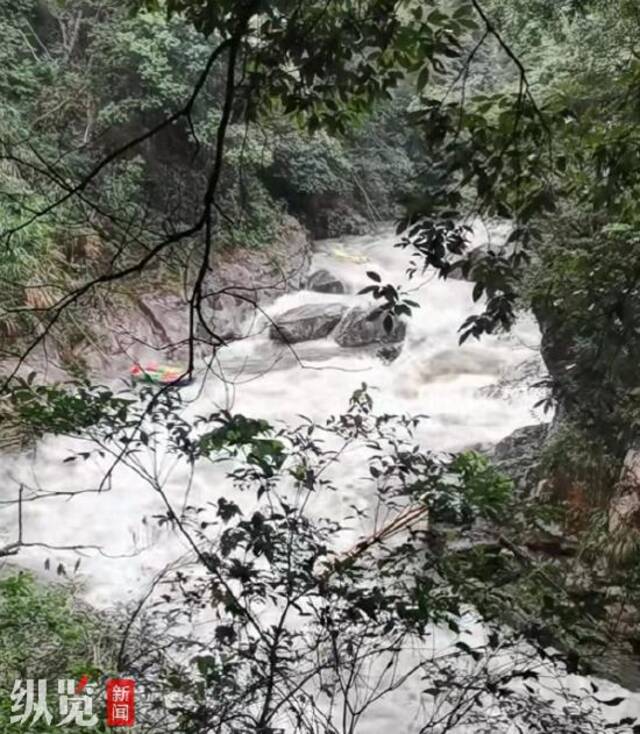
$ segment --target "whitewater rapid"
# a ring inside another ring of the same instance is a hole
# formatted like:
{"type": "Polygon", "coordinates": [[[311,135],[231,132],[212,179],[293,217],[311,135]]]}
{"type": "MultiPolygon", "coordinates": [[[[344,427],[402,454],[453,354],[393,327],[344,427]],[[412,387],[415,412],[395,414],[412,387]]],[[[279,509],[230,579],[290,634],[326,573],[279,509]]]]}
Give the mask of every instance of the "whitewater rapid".
{"type": "MultiPolygon", "coordinates": [[[[366,303],[369,296],[357,296],[357,291],[370,283],[365,272],[374,269],[384,281],[403,285],[420,307],[408,321],[406,339],[399,358],[386,365],[372,352],[341,348],[330,338],[296,345],[294,350],[268,339],[268,321],[258,314],[246,323],[244,337],[220,352],[209,370],[202,369],[199,381],[184,390],[185,399],[192,401],[186,412],[194,416],[222,408],[279,424],[298,424],[300,414],[319,421],[345,410],[349,397],[363,382],[370,386],[377,413],[406,413],[426,415],[414,438],[426,449],[445,452],[496,442],[519,427],[546,420],[536,405],[542,395],[530,386],[543,376],[539,350],[540,335],[532,316],[523,314],[510,335],[491,336],[459,348],[457,331],[465,319],[482,305],[472,303],[470,283],[439,279],[428,273],[406,280],[409,252],[393,247],[398,237],[389,229],[372,235],[318,243],[311,270],[327,268],[350,286],[349,296],[301,291],[284,295],[266,309],[271,317],[302,304],[343,302],[349,305],[366,303]],[[355,256],[358,262],[343,257],[343,251],[355,256]]],[[[23,504],[23,540],[55,547],[96,546],[96,550],[82,550],[80,567],[73,573],[78,554],[72,550],[51,550],[41,546],[23,549],[18,563],[53,577],[59,563],[82,584],[87,602],[102,608],[139,599],[154,575],[187,551],[184,541],[168,527],[160,529],[153,518],[165,509],[159,497],[132,471],[120,465],[105,492],[70,495],[99,485],[107,465],[96,458],[66,464],[63,460],[82,448],[82,442],[49,436],[24,456],[3,459],[0,477],[0,545],[14,541],[18,520],[15,500],[21,485],[24,493],[63,493],[23,504]]],[[[226,466],[205,464],[191,477],[188,465],[161,456],[158,468],[166,494],[179,506],[188,490],[190,502],[209,501],[225,483],[226,466]]],[[[340,494],[327,498],[326,513],[334,516],[363,501],[361,456],[347,452],[340,462],[340,494]]],[[[401,716],[404,703],[400,697],[386,714],[382,731],[401,716]]],[[[491,234],[477,226],[472,246],[485,244],[491,234]]],[[[628,715],[640,713],[640,701],[630,701],[628,715]]]]}
{"type": "MultiPolygon", "coordinates": [[[[257,314],[245,324],[245,337],[219,352],[209,371],[203,368],[196,383],[183,391],[191,416],[225,409],[277,423],[298,424],[300,414],[319,421],[345,410],[350,396],[364,381],[370,387],[377,412],[421,414],[427,416],[416,437],[426,449],[448,451],[499,440],[517,428],[544,419],[534,405],[541,396],[527,389],[527,380],[494,396],[491,387],[529,373],[540,362],[538,329],[531,316],[522,316],[512,333],[458,347],[458,328],[472,311],[471,285],[457,280],[444,281],[431,275],[407,281],[408,252],[392,247],[398,239],[390,229],[374,235],[318,243],[311,269],[328,268],[350,286],[350,295],[322,294],[303,290],[282,296],[266,310],[272,316],[306,303],[366,304],[368,297],[356,293],[370,282],[365,271],[376,270],[384,281],[402,285],[421,307],[407,323],[407,335],[401,355],[393,364],[385,364],[371,351],[340,348],[331,338],[298,344],[293,349],[268,339],[268,320],[257,314]],[[344,252],[351,254],[357,262],[345,259],[344,252]]],[[[181,541],[167,530],[159,531],[151,517],[162,509],[158,497],[130,471],[120,466],[105,493],[69,495],[99,485],[106,465],[96,458],[66,464],[63,460],[84,447],[80,441],[49,436],[24,456],[2,459],[0,492],[0,509],[0,543],[14,541],[18,511],[13,503],[22,484],[25,498],[32,492],[64,494],[23,504],[23,540],[57,546],[97,545],[102,552],[84,552],[79,572],[89,601],[99,606],[135,598],[147,578],[182,549],[181,541]]],[[[41,572],[45,555],[54,569],[60,563],[73,567],[77,554],[26,548],[19,561],[41,572]]],[[[206,497],[210,487],[224,482],[225,467],[203,466],[194,475],[191,500],[206,497]]],[[[168,461],[160,467],[168,494],[179,499],[189,480],[188,467],[168,461]]],[[[341,500],[346,507],[357,498],[360,467],[347,456],[341,466],[342,484],[341,500]]],[[[481,230],[475,236],[480,244],[489,234],[481,230]]],[[[113,383],[114,389],[123,389],[124,383],[113,383]]]]}

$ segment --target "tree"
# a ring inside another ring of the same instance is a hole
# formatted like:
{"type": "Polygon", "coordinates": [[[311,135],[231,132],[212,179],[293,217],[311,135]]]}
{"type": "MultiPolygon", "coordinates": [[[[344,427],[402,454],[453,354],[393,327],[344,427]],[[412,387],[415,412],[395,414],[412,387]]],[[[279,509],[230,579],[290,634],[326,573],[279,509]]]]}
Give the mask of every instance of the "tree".
{"type": "MultiPolygon", "coordinates": [[[[539,107],[528,74],[497,23],[478,0],[457,3],[367,2],[194,2],[143,3],[146,10],[186,18],[206,39],[193,44],[194,80],[177,109],[165,109],[180,84],[159,66],[156,42],[171,49],[173,41],[162,31],[141,45],[125,32],[117,40],[150,64],[158,97],[148,99],[132,135],[117,140],[78,166],[72,156],[53,159],[9,136],[5,156],[28,184],[17,218],[1,233],[7,246],[38,226],[60,227],[71,213],[108,236],[113,248],[95,271],[55,285],[50,301],[8,307],[6,317],[29,314],[40,330],[19,353],[19,363],[51,335],[71,308],[81,308],[100,290],[144,273],[161,261],[196,260],[189,277],[188,372],[194,371],[198,325],[218,349],[223,343],[203,314],[211,256],[229,215],[223,196],[223,182],[231,180],[228,144],[232,133],[282,114],[312,132],[346,133],[351,120],[390,95],[403,77],[414,81],[420,94],[411,119],[424,134],[431,161],[421,177],[425,194],[410,201],[403,231],[420,260],[445,275],[458,267],[476,279],[475,297],[488,296],[485,312],[464,325],[463,338],[510,327],[523,290],[523,271],[530,262],[544,263],[545,226],[558,209],[559,194],[572,194],[585,171],[576,138],[566,131],[560,155],[553,136],[566,125],[566,105],[539,107]],[[194,147],[205,129],[208,137],[193,209],[161,226],[128,201],[126,188],[104,204],[102,193],[122,182],[121,165],[132,175],[131,157],[178,129],[188,130],[194,147]],[[466,212],[513,218],[512,251],[466,260],[466,212]],[[501,50],[513,69],[500,93],[465,98],[470,65],[489,40],[501,50]],[[463,93],[455,100],[430,95],[429,78],[444,86],[452,77],[463,93]]],[[[337,457],[312,440],[313,425],[278,433],[259,420],[218,413],[189,426],[176,414],[172,390],[160,389],[138,405],[83,383],[69,390],[17,380],[19,364],[3,385],[13,409],[34,431],[82,432],[118,465],[123,462],[140,473],[167,505],[162,522],[173,526],[187,541],[196,562],[194,574],[181,571],[172,579],[183,595],[165,600],[171,618],[190,618],[203,603],[216,615],[216,641],[226,653],[212,656],[196,638],[171,640],[193,654],[189,692],[172,675],[159,679],[186,701],[173,712],[183,731],[202,731],[211,723],[273,732],[281,714],[312,732],[323,712],[313,697],[323,685],[343,709],[343,730],[353,731],[362,712],[349,696],[369,658],[393,671],[381,685],[382,693],[393,692],[405,674],[397,675],[398,648],[425,634],[428,624],[448,624],[454,633],[462,603],[472,600],[487,614],[505,600],[488,582],[495,572],[496,549],[519,547],[508,538],[497,537],[477,564],[448,552],[442,534],[416,531],[397,547],[382,544],[389,534],[426,515],[459,537],[477,519],[496,521],[505,510],[507,485],[476,458],[465,456],[448,466],[397,438],[391,416],[373,417],[365,390],[356,396],[349,412],[322,429],[345,442],[372,441],[367,463],[381,508],[397,515],[337,560],[330,557],[329,538],[341,529],[333,521],[310,517],[303,511],[312,493],[331,490],[320,475],[337,457]],[[229,498],[220,498],[213,518],[198,507],[173,508],[156,477],[139,462],[137,453],[152,445],[164,425],[171,450],[193,464],[231,454],[244,460],[231,479],[256,493],[256,512],[246,518],[229,498]],[[255,611],[266,601],[277,622],[269,626],[255,611]],[[304,677],[295,666],[319,653],[304,677]],[[299,493],[295,504],[287,495],[286,481],[299,493]],[[299,617],[312,622],[300,632],[299,617]]],[[[421,659],[410,673],[429,675],[432,696],[446,698],[444,718],[424,727],[479,721],[478,706],[488,701],[502,718],[533,725],[529,694],[513,693],[513,680],[536,679],[533,670],[516,668],[497,679],[487,662],[502,643],[492,635],[480,651],[460,639],[456,650],[481,667],[479,678],[421,659]],[[450,691],[462,694],[452,709],[450,691]]],[[[571,706],[563,714],[539,699],[538,719],[556,732],[585,730],[579,703],[571,696],[571,706]]],[[[402,293],[381,283],[374,272],[369,290],[379,298],[387,323],[412,308],[402,293]]],[[[74,46],[65,24],[60,40],[72,58],[74,46]]],[[[26,545],[20,534],[3,552],[10,555],[26,545]]],[[[599,147],[595,144],[586,174],[597,169],[599,147]]],[[[167,661],[152,650],[148,670],[167,661]]],[[[153,30],[156,16],[140,16],[153,30]]],[[[411,429],[411,419],[400,419],[400,428],[411,429]]],[[[519,638],[504,644],[518,650],[519,638]]],[[[616,182],[613,207],[621,191],[616,182]]]]}
{"type": "MultiPolygon", "coordinates": [[[[429,14],[407,3],[370,2],[354,8],[351,3],[255,3],[218,3],[214,9],[197,4],[167,4],[166,11],[173,17],[183,12],[209,39],[208,59],[204,60],[200,43],[193,63],[200,66],[200,76],[178,110],[159,116],[157,106],[147,126],[80,169],[58,157],[59,162],[39,161],[37,151],[21,152],[18,144],[5,146],[5,157],[46,192],[44,203],[31,202],[28,215],[4,228],[3,242],[13,242],[31,227],[57,223],[55,217],[66,207],[82,219],[105,230],[106,239],[119,244],[105,265],[78,283],[57,285],[49,303],[35,309],[21,304],[6,309],[6,320],[25,314],[36,314],[37,335],[23,352],[30,353],[58,326],[64,312],[87,301],[97,291],[138,274],[163,258],[180,261],[185,244],[198,240],[197,263],[190,277],[189,373],[193,370],[196,325],[216,344],[220,342],[203,316],[204,287],[215,239],[229,214],[222,212],[220,186],[227,169],[225,149],[231,127],[245,121],[250,124],[276,113],[297,117],[311,132],[321,127],[334,132],[344,131],[350,118],[371,106],[377,100],[387,98],[404,74],[426,69],[460,53],[457,38],[474,24],[465,5],[446,15],[436,8],[429,14]],[[220,68],[220,107],[210,148],[194,200],[200,201],[184,225],[168,220],[159,231],[155,226],[131,227],[131,221],[148,221],[144,210],[121,211],[117,205],[128,197],[125,190],[118,197],[115,210],[103,204],[102,194],[109,181],[121,181],[121,163],[184,124],[198,136],[197,118],[204,113],[211,75],[220,68]]],[[[173,87],[157,67],[153,73],[159,76],[158,94],[173,87]]],[[[148,47],[142,45],[136,53],[148,53],[148,47]]],[[[160,10],[153,2],[145,7],[160,10]]]]}
{"type": "MultiPolygon", "coordinates": [[[[490,556],[517,505],[512,483],[474,453],[443,461],[415,444],[413,434],[420,420],[409,416],[376,415],[365,385],[353,395],[346,412],[319,425],[304,417],[299,426],[277,430],[264,421],[229,413],[216,413],[185,422],[180,394],[146,392],[141,404],[90,388],[75,405],[79,411],[90,407],[90,420],[57,423],[55,431],[90,437],[95,449],[69,456],[67,461],[86,461],[96,452],[134,471],[161,499],[165,509],[156,519],[182,536],[190,552],[155,577],[124,628],[117,668],[135,676],[146,692],[140,703],[141,727],[183,732],[236,731],[356,732],[374,716],[378,703],[394,699],[403,688],[420,689],[417,732],[454,731],[461,725],[475,725],[487,733],[512,722],[539,732],[597,732],[605,726],[597,705],[605,700],[595,686],[589,694],[565,692],[559,679],[568,670],[563,654],[550,652],[548,639],[538,641],[501,626],[506,610],[518,616],[524,609],[519,598],[506,594],[499,576],[514,573],[490,556]],[[148,450],[186,461],[193,469],[209,462],[226,463],[230,483],[201,504],[191,499],[188,479],[182,497],[166,492],[157,461],[148,462],[148,450]],[[368,472],[367,502],[354,505],[346,518],[328,516],[341,492],[339,459],[345,450],[361,452],[368,472]],[[478,552],[486,562],[459,564],[468,555],[456,548],[480,520],[497,523],[478,552]],[[478,617],[466,606],[470,597],[482,602],[481,610],[502,607],[502,612],[480,629],[478,617]],[[563,705],[542,693],[541,685],[551,686],[563,705]]],[[[50,405],[71,399],[63,391],[45,387],[22,393],[20,406],[42,429],[53,430],[50,405]]],[[[609,722],[608,729],[622,732],[626,723],[609,722]]]]}

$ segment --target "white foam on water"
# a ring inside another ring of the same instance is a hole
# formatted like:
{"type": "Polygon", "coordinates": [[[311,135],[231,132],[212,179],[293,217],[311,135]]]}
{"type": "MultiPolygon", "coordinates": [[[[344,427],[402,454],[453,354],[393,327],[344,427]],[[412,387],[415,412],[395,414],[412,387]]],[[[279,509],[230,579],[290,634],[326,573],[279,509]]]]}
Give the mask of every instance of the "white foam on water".
{"type": "MultiPolygon", "coordinates": [[[[312,267],[329,269],[350,285],[351,295],[328,295],[303,291],[284,295],[266,311],[273,316],[301,304],[343,302],[349,305],[366,303],[368,297],[354,295],[370,282],[365,271],[374,269],[385,283],[403,284],[420,307],[409,321],[406,340],[399,358],[390,365],[363,350],[339,348],[332,338],[296,345],[294,350],[268,339],[268,321],[259,315],[246,324],[246,337],[221,352],[214,368],[226,381],[208,374],[205,381],[184,390],[185,397],[194,399],[186,414],[209,414],[221,406],[252,417],[297,424],[301,413],[318,422],[345,410],[349,396],[365,382],[370,386],[377,413],[428,415],[416,433],[416,440],[429,451],[454,451],[471,445],[497,441],[519,427],[544,419],[534,406],[541,395],[525,388],[499,397],[486,389],[504,376],[513,377],[526,364],[538,360],[539,332],[532,317],[523,315],[510,335],[484,337],[481,341],[458,347],[458,327],[474,311],[469,283],[419,275],[407,282],[408,252],[392,247],[397,239],[389,230],[374,235],[320,244],[312,267]],[[345,260],[341,251],[367,259],[367,263],[345,260]]],[[[153,518],[165,509],[158,494],[129,468],[119,466],[106,492],[47,498],[25,504],[22,519],[24,541],[60,546],[97,545],[102,551],[84,552],[80,572],[89,602],[102,607],[138,599],[156,573],[189,550],[183,538],[168,528],[158,528],[153,518]]],[[[41,441],[33,453],[16,459],[2,459],[0,501],[15,500],[20,484],[50,492],[71,492],[98,487],[109,463],[94,457],[84,462],[63,463],[72,452],[82,449],[81,442],[51,436],[41,441]]],[[[192,503],[212,501],[224,490],[228,465],[202,464],[191,478],[188,466],[160,453],[158,464],[165,492],[178,507],[183,502],[187,486],[192,503]]],[[[362,722],[362,732],[411,731],[420,702],[417,692],[409,686],[378,704],[362,722]]],[[[319,501],[314,511],[335,515],[368,500],[362,494],[362,454],[348,451],[340,460],[340,493],[319,501]]],[[[71,569],[77,557],[75,553],[37,547],[24,549],[18,561],[42,574],[44,558],[51,558],[52,573],[60,561],[71,569]]],[[[0,509],[0,543],[14,541],[18,521],[16,504],[1,504],[0,509]]],[[[640,697],[634,693],[624,705],[626,715],[640,715],[640,697]]],[[[573,676],[566,681],[576,689],[587,684],[585,680],[573,676]]],[[[608,683],[603,690],[618,696],[620,688],[608,683]]],[[[488,234],[479,229],[474,245],[483,243],[488,234]]]]}

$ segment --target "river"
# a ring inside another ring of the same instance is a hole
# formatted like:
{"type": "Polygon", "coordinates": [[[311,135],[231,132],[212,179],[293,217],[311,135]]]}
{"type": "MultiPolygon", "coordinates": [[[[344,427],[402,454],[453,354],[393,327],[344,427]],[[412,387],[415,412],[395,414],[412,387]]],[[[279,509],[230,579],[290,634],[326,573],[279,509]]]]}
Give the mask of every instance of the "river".
{"type": "MultiPolygon", "coordinates": [[[[340,348],[331,338],[296,345],[295,351],[269,340],[266,320],[258,316],[246,324],[246,337],[221,351],[211,373],[183,391],[193,414],[223,408],[275,422],[297,423],[300,413],[318,421],[343,411],[352,392],[365,382],[370,386],[377,412],[426,414],[415,439],[431,450],[447,452],[498,441],[517,428],[547,419],[533,406],[542,396],[530,386],[544,373],[538,351],[540,336],[533,318],[523,314],[510,334],[489,337],[458,347],[458,328],[473,309],[470,284],[455,280],[444,281],[429,274],[406,281],[408,252],[392,247],[397,238],[389,229],[371,235],[317,243],[312,269],[327,268],[350,285],[351,295],[330,295],[301,291],[284,295],[267,309],[271,316],[305,303],[361,303],[368,297],[354,294],[370,282],[364,272],[375,269],[385,283],[404,284],[420,307],[409,321],[406,339],[399,358],[387,365],[371,352],[340,348]],[[344,257],[343,252],[356,257],[357,262],[344,257]]],[[[185,551],[183,541],[169,530],[157,528],[152,518],[161,510],[160,499],[131,472],[120,466],[107,492],[70,497],[64,493],[24,504],[22,520],[24,540],[56,546],[99,545],[100,551],[85,551],[75,577],[82,584],[87,601],[101,608],[138,599],[153,575],[185,551]]],[[[25,493],[75,492],[97,486],[106,467],[99,459],[64,464],[64,459],[80,447],[77,441],[61,438],[47,438],[27,455],[2,462],[2,501],[14,500],[22,483],[25,493]]],[[[333,516],[363,501],[359,478],[362,473],[357,454],[341,461],[341,493],[331,498],[333,516]]],[[[44,559],[49,558],[51,575],[62,562],[70,575],[78,554],[36,547],[23,550],[18,561],[43,575],[44,559]]],[[[206,467],[197,471],[190,489],[191,501],[205,498],[224,481],[224,468],[206,467]]],[[[179,503],[189,483],[188,467],[172,462],[160,467],[167,493],[179,503]]],[[[385,731],[392,722],[409,732],[403,698],[398,697],[396,708],[386,712],[383,722],[372,722],[361,731],[385,731]]],[[[18,521],[15,504],[0,505],[0,542],[12,542],[18,521]]],[[[640,715],[640,698],[636,694],[623,705],[626,715],[640,715]]],[[[478,226],[475,245],[486,242],[490,233],[478,226]]]]}

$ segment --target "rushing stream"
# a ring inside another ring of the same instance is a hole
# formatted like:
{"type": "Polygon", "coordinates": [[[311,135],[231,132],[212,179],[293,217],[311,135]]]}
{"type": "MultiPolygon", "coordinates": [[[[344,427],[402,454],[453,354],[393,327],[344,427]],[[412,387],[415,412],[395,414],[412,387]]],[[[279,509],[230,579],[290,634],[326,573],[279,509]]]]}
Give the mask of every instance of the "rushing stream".
{"type": "MultiPolygon", "coordinates": [[[[541,395],[527,387],[540,378],[539,334],[533,319],[523,315],[512,333],[458,347],[458,328],[474,308],[469,283],[418,276],[408,283],[405,274],[409,254],[392,246],[396,237],[387,231],[370,236],[318,243],[313,268],[328,268],[351,286],[352,295],[329,295],[302,291],[283,296],[267,310],[273,315],[302,304],[324,302],[362,303],[366,297],[353,295],[368,283],[365,270],[376,270],[385,282],[404,283],[421,307],[409,322],[404,348],[396,361],[387,365],[371,352],[341,348],[330,338],[296,345],[295,351],[269,340],[266,319],[258,317],[246,325],[247,337],[221,352],[214,368],[224,381],[209,373],[204,383],[185,388],[185,398],[194,397],[193,415],[223,407],[273,422],[286,421],[297,423],[300,413],[317,420],[343,411],[352,392],[365,381],[371,388],[377,412],[426,414],[416,438],[428,449],[450,451],[499,440],[517,428],[544,419],[534,407],[541,395]],[[360,257],[358,262],[344,257],[344,252],[360,257]]],[[[22,521],[24,540],[58,546],[97,545],[101,551],[85,551],[77,575],[83,580],[87,600],[100,607],[138,599],[153,575],[186,551],[183,542],[168,529],[158,529],[152,517],[162,511],[159,498],[132,472],[120,466],[107,492],[70,498],[66,493],[24,504],[22,521]]],[[[29,492],[67,493],[97,486],[106,468],[100,461],[62,463],[79,444],[64,438],[47,438],[28,455],[2,463],[1,500],[15,500],[20,484],[29,492]]],[[[346,455],[341,463],[341,492],[327,512],[336,516],[339,502],[346,508],[363,500],[358,481],[362,472],[357,456],[346,455]]],[[[71,571],[77,556],[72,552],[35,547],[25,549],[18,561],[42,574],[44,560],[49,557],[52,575],[60,561],[71,571]]],[[[189,493],[194,502],[223,483],[225,468],[208,465],[197,470],[189,493]]],[[[188,467],[168,462],[163,471],[166,492],[179,504],[188,484],[188,467]]],[[[18,519],[15,503],[0,505],[0,543],[13,541],[18,519]]],[[[405,702],[398,696],[396,709],[366,731],[386,731],[393,723],[405,732],[405,702]]],[[[640,699],[634,695],[615,714],[640,715],[640,699]]],[[[487,242],[487,232],[477,232],[478,243],[487,242]]]]}

